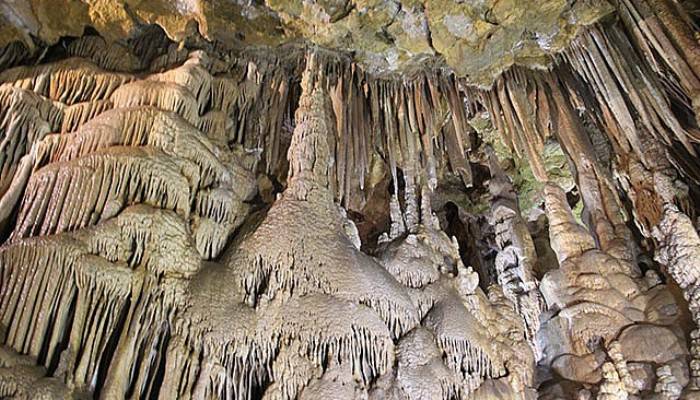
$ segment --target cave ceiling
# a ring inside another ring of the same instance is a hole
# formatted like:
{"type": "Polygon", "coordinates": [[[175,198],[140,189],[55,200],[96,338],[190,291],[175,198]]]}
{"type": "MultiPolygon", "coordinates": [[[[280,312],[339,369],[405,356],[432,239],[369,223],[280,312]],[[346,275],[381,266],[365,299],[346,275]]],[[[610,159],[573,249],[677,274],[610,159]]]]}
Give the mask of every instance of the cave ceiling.
{"type": "Polygon", "coordinates": [[[4,28],[0,34],[0,46],[19,39],[31,46],[53,44],[62,37],[82,35],[86,27],[94,28],[105,39],[118,41],[136,35],[143,25],[158,24],[176,43],[196,34],[227,49],[238,50],[252,46],[277,46],[285,43],[303,41],[349,54],[368,71],[378,74],[389,74],[420,68],[427,63],[451,68],[460,76],[477,85],[488,85],[502,72],[515,64],[543,68],[549,64],[548,56],[563,49],[581,28],[592,24],[613,12],[613,7],[604,0],[571,1],[505,0],[455,1],[449,0],[405,1],[386,0],[336,1],[271,0],[267,1],[227,0],[113,0],[90,1],[70,0],[8,0],[2,4],[4,28]]]}
{"type": "Polygon", "coordinates": [[[700,400],[700,6],[697,1],[665,0],[0,0],[0,399],[455,400],[700,400]]]}

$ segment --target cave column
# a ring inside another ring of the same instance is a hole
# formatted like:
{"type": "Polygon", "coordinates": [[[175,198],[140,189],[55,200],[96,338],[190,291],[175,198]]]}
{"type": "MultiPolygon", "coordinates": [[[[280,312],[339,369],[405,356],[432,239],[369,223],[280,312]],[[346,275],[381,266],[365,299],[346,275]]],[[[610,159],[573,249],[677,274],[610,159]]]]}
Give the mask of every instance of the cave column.
{"type": "Polygon", "coordinates": [[[519,315],[523,318],[525,325],[528,340],[533,343],[540,324],[539,319],[543,304],[538,288],[538,283],[535,277],[535,268],[537,260],[534,243],[519,209],[517,195],[510,180],[500,166],[499,161],[493,150],[488,147],[487,152],[491,177],[489,184],[489,189],[491,196],[491,224],[495,226],[496,240],[499,251],[495,263],[498,281],[501,286],[506,297],[513,302],[519,315]]]}

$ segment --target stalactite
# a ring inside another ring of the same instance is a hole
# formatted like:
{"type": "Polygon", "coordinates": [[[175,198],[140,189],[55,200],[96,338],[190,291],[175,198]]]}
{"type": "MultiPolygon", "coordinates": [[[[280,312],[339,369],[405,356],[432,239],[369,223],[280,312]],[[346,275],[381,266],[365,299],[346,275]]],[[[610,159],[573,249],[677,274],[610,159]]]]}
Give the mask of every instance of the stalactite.
{"type": "Polygon", "coordinates": [[[286,302],[284,307],[277,309],[281,314],[272,313],[265,316],[259,328],[263,331],[274,332],[286,338],[299,341],[303,353],[310,356],[315,365],[322,365],[326,359],[334,359],[341,363],[348,362],[353,376],[366,386],[373,378],[382,374],[393,364],[393,345],[389,331],[380,318],[370,308],[324,295],[309,295],[286,302]],[[332,317],[340,315],[347,316],[341,319],[332,317]]]}
{"type": "Polygon", "coordinates": [[[690,28],[679,14],[680,9],[666,1],[628,0],[622,0],[618,5],[622,19],[627,29],[632,35],[656,72],[661,76],[669,76],[665,72],[666,68],[671,70],[685,94],[689,96],[693,107],[697,114],[697,95],[700,88],[700,50],[693,36],[690,28]],[[657,60],[657,53],[661,60],[657,60]],[[660,63],[664,64],[663,68],[660,63]]]}
{"type": "MultiPolygon", "coordinates": [[[[375,261],[359,252],[345,235],[339,237],[336,232],[343,232],[341,216],[332,202],[332,195],[328,189],[328,158],[329,151],[325,135],[328,129],[323,117],[326,103],[320,88],[316,89],[311,96],[301,99],[297,115],[297,125],[289,152],[290,164],[289,188],[281,200],[277,201],[267,214],[266,223],[259,226],[254,235],[246,239],[241,245],[241,250],[226,262],[230,265],[237,265],[249,304],[256,304],[262,296],[273,297],[279,293],[326,293],[370,306],[384,318],[395,336],[411,329],[417,322],[414,307],[399,285],[375,261]],[[303,221],[308,229],[308,235],[283,235],[287,226],[296,226],[295,221],[303,221]],[[311,254],[308,249],[320,249],[311,254]],[[270,241],[269,237],[275,237],[276,241],[270,241]]],[[[313,77],[308,77],[304,84],[314,85],[313,77]]]]}
{"type": "Polygon", "coordinates": [[[215,154],[215,146],[203,137],[204,136],[176,114],[147,106],[131,108],[121,108],[105,112],[94,118],[74,132],[50,136],[40,146],[41,158],[44,162],[67,161],[91,154],[113,146],[152,146],[173,157],[183,158],[198,165],[201,170],[199,180],[201,185],[207,186],[216,181],[226,181],[228,173],[226,167],[215,154]]]}
{"type": "Polygon", "coordinates": [[[45,363],[48,365],[56,360],[58,348],[67,330],[71,313],[71,303],[76,291],[72,278],[75,265],[82,249],[80,245],[62,236],[31,239],[3,248],[1,253],[3,282],[2,299],[2,324],[6,330],[5,343],[17,351],[37,357],[42,348],[46,347],[45,363]],[[41,242],[41,246],[36,246],[36,241],[41,242]]]}
{"type": "Polygon", "coordinates": [[[229,132],[228,142],[235,142],[247,149],[263,149],[266,172],[277,173],[284,150],[281,145],[281,130],[283,120],[292,107],[292,77],[281,68],[275,68],[275,63],[280,63],[280,60],[270,60],[264,57],[243,62],[230,72],[230,77],[215,77],[212,86],[212,106],[231,116],[234,127],[229,132]]]}
{"type": "MultiPolygon", "coordinates": [[[[240,296],[233,293],[222,296],[218,301],[232,306],[249,321],[231,334],[224,333],[231,329],[226,325],[219,325],[218,318],[228,321],[227,315],[200,314],[198,306],[192,309],[191,318],[204,319],[203,324],[213,326],[212,349],[221,349],[224,342],[239,348],[247,338],[254,338],[254,347],[262,351],[253,365],[265,365],[281,347],[291,342],[297,343],[286,351],[296,351],[298,356],[307,357],[313,368],[320,369],[327,362],[346,366],[353,377],[366,384],[393,365],[393,344],[390,338],[412,328],[390,318],[397,315],[402,322],[403,310],[387,305],[370,291],[360,288],[372,282],[385,282],[380,286],[393,285],[379,274],[368,280],[359,275],[342,283],[326,280],[319,273],[332,274],[336,281],[345,275],[323,270],[334,267],[329,259],[321,262],[324,269],[306,272],[295,271],[295,276],[313,278],[312,274],[336,288],[324,294],[298,283],[286,288],[270,280],[264,297],[248,290],[256,287],[244,287],[240,296]],[[255,309],[237,302],[247,297],[255,309]],[[336,315],[355,315],[351,318],[334,319],[336,315]],[[359,279],[360,286],[343,287],[359,279]]],[[[198,285],[209,285],[208,279],[248,282],[250,278],[242,274],[247,264],[254,268],[265,267],[256,261],[265,258],[274,263],[274,279],[290,279],[280,276],[286,268],[279,262],[286,258],[297,268],[310,267],[316,262],[304,255],[304,248],[324,248],[308,240],[302,246],[282,246],[289,256],[280,255],[272,248],[261,247],[270,244],[267,228],[278,238],[283,239],[284,228],[274,222],[280,217],[287,222],[290,215],[308,218],[308,211],[315,210],[316,218],[310,219],[322,224],[311,229],[323,231],[322,226],[329,226],[340,233],[340,216],[332,203],[332,197],[328,191],[328,166],[323,160],[326,129],[323,115],[325,109],[321,90],[310,93],[314,86],[313,75],[308,71],[304,79],[306,97],[302,97],[294,139],[289,154],[292,169],[289,188],[275,206],[286,209],[286,213],[276,213],[273,208],[251,238],[243,241],[236,252],[214,276],[197,278],[198,285]],[[315,204],[315,208],[306,208],[306,203],[315,204]]],[[[200,370],[200,377],[189,393],[177,392],[186,397],[206,393],[227,393],[234,398],[248,398],[250,394],[250,374],[259,374],[248,367],[242,370],[236,368],[238,361],[228,360],[224,351],[215,355],[208,368],[200,370]]],[[[356,248],[346,238],[337,250],[351,252],[344,267],[351,266],[367,273],[373,268],[382,269],[377,265],[366,265],[356,248]]],[[[298,392],[313,378],[321,376],[315,373],[293,386],[271,387],[269,396],[291,397],[287,390],[298,392]]],[[[205,311],[210,305],[196,301],[205,311]]],[[[329,238],[327,234],[320,232],[318,239],[329,238]]],[[[195,297],[204,292],[198,290],[192,292],[195,297]]],[[[395,296],[401,296],[397,283],[395,296]]],[[[245,356],[242,348],[235,353],[245,356]]],[[[412,307],[406,298],[406,307],[412,307]]],[[[315,71],[312,63],[308,70],[315,71]]],[[[289,372],[278,371],[286,376],[289,372]]],[[[322,255],[315,252],[314,258],[322,255]]]]}
{"type": "MultiPolygon", "coordinates": [[[[572,161],[580,191],[583,195],[584,213],[598,243],[606,250],[621,258],[632,261],[634,250],[630,247],[631,233],[627,227],[618,196],[614,188],[611,174],[605,170],[595,151],[581,119],[574,109],[576,105],[583,107],[576,96],[571,102],[564,93],[556,76],[549,74],[535,75],[529,72],[516,70],[501,77],[502,83],[499,87],[508,88],[508,95],[501,95],[497,105],[492,99],[489,107],[492,113],[502,109],[504,122],[498,124],[505,139],[514,132],[528,137],[522,141],[542,144],[546,137],[554,135],[572,161]],[[542,104],[535,113],[526,99],[534,97],[533,104],[542,104]],[[537,132],[543,132],[544,138],[535,138],[537,132]],[[517,111],[522,108],[530,111],[517,111]]],[[[683,191],[665,171],[663,153],[656,158],[654,170],[659,171],[651,175],[644,169],[628,167],[636,163],[632,149],[625,140],[628,157],[620,157],[615,161],[628,163],[627,173],[635,187],[627,185],[631,197],[635,203],[636,220],[645,234],[658,219],[659,209],[665,201],[674,201],[683,191]],[[663,192],[662,198],[645,196],[639,190],[645,186],[655,192],[663,192]]],[[[537,180],[544,181],[551,179],[540,154],[524,151],[537,180]]],[[[627,126],[621,124],[616,132],[606,128],[609,134],[636,129],[626,105],[621,96],[616,103],[606,100],[599,105],[606,108],[608,104],[617,104],[618,109],[614,110],[610,114],[629,115],[627,126]]],[[[656,148],[655,140],[647,136],[643,141],[644,146],[656,148]]],[[[495,94],[481,94],[484,98],[493,99],[495,94]]],[[[613,143],[619,143],[615,136],[610,136],[613,143]]],[[[587,94],[572,92],[579,97],[587,94]]],[[[644,157],[651,157],[648,150],[644,157]]],[[[565,81],[571,77],[563,76],[565,81]]]]}
{"type": "MultiPolygon", "coordinates": [[[[694,215],[700,168],[694,158],[700,141],[697,27],[680,5],[670,0],[617,0],[615,18],[578,21],[581,2],[571,2],[557,20],[566,21],[552,38],[540,25],[524,30],[510,61],[519,65],[501,74],[490,89],[472,87],[473,81],[450,62],[461,44],[445,49],[436,15],[451,35],[455,29],[500,43],[516,14],[492,4],[455,4],[473,24],[454,24],[453,9],[436,9],[434,4],[393,4],[378,47],[353,53],[356,29],[383,18],[386,10],[348,10],[354,22],[323,4],[304,4],[304,15],[291,17],[273,30],[304,37],[309,10],[316,19],[313,41],[273,46],[251,26],[279,14],[258,13],[266,4],[234,4],[236,36],[216,39],[226,29],[191,11],[176,10],[197,19],[179,36],[162,16],[122,8],[132,20],[119,40],[87,31],[81,38],[62,37],[56,46],[40,43],[48,27],[21,33],[38,46],[31,49],[15,44],[0,49],[0,68],[26,63],[0,72],[0,238],[7,239],[0,249],[0,397],[44,397],[288,399],[365,398],[373,399],[590,398],[622,399],[637,396],[676,398],[698,389],[698,332],[684,338],[683,306],[674,297],[673,283],[680,285],[694,323],[698,323],[697,267],[700,245],[694,215]],[[409,30],[408,14],[424,15],[431,56],[406,69],[403,53],[395,60],[396,30],[409,30]],[[326,27],[348,29],[346,53],[320,49],[326,27]],[[382,75],[366,67],[369,52],[398,68],[382,75]],[[483,224],[465,240],[454,215],[483,224]],[[499,136],[487,136],[473,118],[477,113],[489,119],[499,136]],[[520,189],[536,192],[532,207],[523,207],[520,189]],[[469,241],[485,243],[480,249],[459,247],[469,241]],[[674,282],[663,283],[660,264],[674,282]],[[497,160],[504,151],[514,164],[497,160]],[[530,71],[531,57],[542,68],[530,71]],[[549,240],[536,235],[548,228],[549,240]],[[570,182],[559,188],[564,172],[570,182]]],[[[107,15],[88,6],[95,31],[103,32],[107,15]]],[[[33,29],[20,12],[23,29],[33,29]]],[[[464,65],[483,61],[464,57],[464,65]]]]}
{"type": "Polygon", "coordinates": [[[22,62],[30,55],[30,51],[25,44],[19,41],[14,41],[4,46],[0,47],[0,69],[4,70],[20,64],[22,62]]]}
{"type": "Polygon", "coordinates": [[[234,122],[227,114],[219,110],[212,110],[203,115],[200,119],[198,129],[205,133],[212,140],[224,143],[228,140],[227,136],[229,132],[233,130],[234,122]]]}
{"type": "Polygon", "coordinates": [[[447,366],[455,372],[461,373],[466,385],[462,390],[469,392],[475,390],[485,379],[502,376],[504,372],[498,355],[490,345],[485,337],[481,336],[475,328],[480,325],[475,319],[461,304],[458,299],[450,298],[436,304],[428,315],[425,324],[430,329],[435,332],[437,342],[446,355],[447,366]],[[453,319],[447,315],[460,315],[460,319],[453,319]]]}
{"type": "Polygon", "coordinates": [[[431,189],[435,189],[437,178],[437,160],[444,158],[449,161],[451,171],[462,178],[463,183],[469,188],[472,181],[472,173],[468,158],[468,137],[469,127],[462,102],[463,97],[453,76],[426,74],[406,80],[377,79],[363,72],[355,64],[348,65],[321,57],[319,61],[322,70],[330,72],[321,77],[330,95],[329,108],[333,111],[335,133],[332,137],[331,147],[332,165],[331,182],[338,198],[346,207],[359,208],[367,200],[362,197],[367,185],[371,157],[374,151],[388,159],[389,167],[396,185],[398,168],[404,173],[411,171],[416,180],[426,180],[431,189]],[[444,90],[444,96],[438,90],[444,90]]]}
{"type": "Polygon", "coordinates": [[[511,71],[498,80],[492,93],[483,95],[485,102],[489,107],[489,114],[496,120],[496,124],[505,137],[511,139],[506,143],[520,157],[527,157],[535,177],[541,181],[547,181],[547,173],[541,156],[545,140],[548,135],[549,127],[540,125],[542,120],[536,118],[537,114],[532,107],[538,103],[529,100],[538,96],[538,87],[527,80],[526,76],[516,71],[511,71]]]}
{"type": "Polygon", "coordinates": [[[139,204],[125,209],[117,218],[113,218],[85,231],[78,231],[74,234],[86,242],[92,254],[97,254],[112,262],[128,262],[132,267],[143,265],[147,271],[159,277],[166,275],[177,277],[188,277],[199,269],[199,257],[194,248],[187,221],[174,212],[139,204]]]}
{"type": "MultiPolygon", "coordinates": [[[[96,117],[98,115],[112,108],[114,104],[109,100],[97,100],[86,102],[73,104],[64,108],[64,114],[61,126],[59,130],[61,132],[72,132],[78,130],[82,125],[96,117]]],[[[52,131],[56,131],[54,128],[52,131]]]]}
{"type": "Polygon", "coordinates": [[[162,156],[153,149],[142,148],[138,149],[119,147],[112,147],[107,150],[101,151],[70,161],[53,163],[41,169],[30,177],[13,236],[16,239],[29,236],[50,234],[80,228],[115,215],[127,205],[140,202],[178,211],[182,216],[189,216],[192,189],[176,163],[162,156]]]}
{"type": "Polygon", "coordinates": [[[81,102],[101,100],[109,98],[115,90],[132,79],[129,75],[102,71],[92,63],[76,58],[72,58],[60,62],[32,67],[18,67],[4,71],[0,75],[0,83],[9,83],[13,86],[31,91],[67,105],[71,105],[81,102]]]}
{"type": "Polygon", "coordinates": [[[88,383],[89,389],[94,390],[99,366],[104,364],[102,360],[108,342],[115,334],[118,323],[131,292],[132,270],[125,264],[114,264],[98,256],[83,256],[78,261],[75,271],[75,281],[78,291],[75,314],[67,351],[68,357],[74,358],[68,362],[65,357],[63,361],[73,365],[74,369],[66,372],[68,381],[72,383],[88,383]]]}
{"type": "Polygon", "coordinates": [[[196,100],[198,105],[196,111],[200,116],[204,113],[210,101],[212,93],[212,77],[207,69],[209,61],[205,52],[192,52],[189,59],[184,62],[182,66],[168,70],[164,72],[152,75],[147,79],[158,82],[164,82],[176,84],[187,89],[196,100]]]}
{"type": "Polygon", "coordinates": [[[633,82],[630,78],[636,76],[624,70],[620,58],[633,54],[632,50],[622,46],[624,34],[617,30],[612,30],[609,35],[591,29],[592,40],[596,40],[603,49],[606,55],[616,62],[616,73],[622,81],[622,86],[629,92],[629,96],[647,129],[655,136],[662,139],[668,144],[669,138],[675,136],[675,139],[684,144],[690,153],[694,154],[694,149],[687,143],[691,140],[697,142],[699,133],[695,130],[687,130],[682,127],[670,109],[669,101],[665,98],[663,90],[657,81],[650,76],[644,76],[641,80],[646,85],[639,88],[633,88],[629,82],[633,82]],[[662,123],[666,125],[672,134],[665,133],[662,123]],[[606,49],[605,42],[618,43],[606,49]],[[642,105],[640,101],[647,104],[642,105]],[[635,94],[635,90],[640,91],[635,94]]]}
{"type": "MultiPolygon", "coordinates": [[[[120,339],[116,357],[129,361],[124,366],[135,366],[135,352],[122,342],[135,340],[121,331],[132,324],[134,312],[140,310],[142,321],[146,326],[137,329],[149,332],[154,336],[139,336],[136,348],[162,337],[157,322],[166,320],[175,299],[167,293],[176,273],[193,273],[199,265],[199,259],[187,239],[187,228],[182,220],[163,212],[138,206],[127,210],[118,217],[85,232],[26,239],[2,248],[2,308],[7,344],[17,350],[35,357],[46,366],[55,365],[61,353],[57,375],[65,374],[67,380],[78,386],[95,387],[99,369],[106,365],[101,359],[110,356],[105,347],[110,340],[120,339]],[[170,278],[157,284],[149,274],[165,275],[170,278]],[[125,313],[127,318],[123,326],[120,320],[125,313]],[[134,242],[144,247],[135,251],[134,242]],[[116,224],[123,228],[116,231],[112,225],[116,224]],[[153,331],[149,319],[157,329],[153,331]],[[139,266],[145,267],[146,271],[140,271],[139,266]],[[38,240],[43,246],[35,246],[38,240]],[[179,224],[181,229],[173,229],[179,224]]],[[[128,375],[122,377],[126,383],[136,378],[128,375]]]]}
{"type": "Polygon", "coordinates": [[[212,258],[219,254],[231,232],[242,223],[242,215],[247,209],[243,202],[252,196],[252,178],[236,157],[224,155],[219,145],[213,143],[176,113],[164,111],[149,106],[118,108],[100,113],[79,127],[75,132],[47,135],[38,143],[36,151],[26,157],[13,194],[6,197],[9,203],[24,187],[21,183],[27,180],[27,197],[35,200],[20,208],[20,221],[40,213],[55,202],[55,211],[65,207],[72,210],[62,217],[60,212],[47,217],[47,225],[41,228],[42,221],[33,219],[34,228],[16,235],[22,236],[81,227],[109,217],[131,202],[142,201],[165,205],[151,196],[160,191],[159,187],[170,187],[166,194],[172,207],[185,215],[194,212],[193,228],[196,232],[197,245],[205,258],[212,258]],[[82,177],[93,183],[82,192],[70,191],[66,180],[74,179],[69,170],[82,171],[82,177]],[[205,193],[219,193],[216,206],[202,199],[212,198],[205,193]],[[32,163],[35,168],[46,165],[28,178],[32,163]],[[91,174],[87,171],[101,171],[104,176],[91,174]],[[45,178],[55,183],[47,188],[45,178]],[[161,176],[165,171],[170,171],[169,177],[161,176]],[[41,185],[41,193],[34,190],[41,185]],[[64,218],[64,222],[57,221],[58,217],[64,218]],[[173,157],[174,162],[164,157],[173,157]]]}
{"type": "Polygon", "coordinates": [[[411,288],[420,288],[425,286],[438,280],[440,275],[439,267],[443,264],[444,260],[440,258],[430,259],[428,256],[435,253],[430,252],[431,245],[428,243],[431,238],[428,233],[424,231],[410,234],[402,240],[393,240],[382,253],[381,263],[394,278],[404,285],[411,288]]]}
{"type": "Polygon", "coordinates": [[[15,174],[12,176],[12,180],[7,189],[0,199],[0,229],[6,231],[10,231],[10,225],[12,214],[21,200],[23,193],[32,171],[33,166],[35,162],[37,150],[37,146],[34,146],[30,152],[19,160],[15,174]]]}
{"type": "MultiPolygon", "coordinates": [[[[616,162],[618,171],[634,203],[637,223],[645,235],[650,236],[652,227],[658,224],[665,203],[684,204],[687,190],[672,166],[685,156],[679,154],[675,143],[680,143],[688,154],[694,154],[699,132],[697,126],[686,126],[671,108],[679,105],[672,101],[677,95],[674,91],[663,86],[658,76],[652,73],[639,56],[639,52],[646,54],[649,49],[644,47],[639,51],[631,46],[626,34],[616,25],[606,29],[595,27],[579,37],[563,58],[591,88],[598,104],[586,105],[600,111],[599,124],[609,137],[617,155],[616,162]]],[[[691,160],[689,169],[680,171],[693,179],[697,179],[691,160]]],[[[692,113],[687,104],[680,106],[692,113]]],[[[584,92],[580,94],[584,100],[588,95],[584,92]]],[[[570,84],[581,88],[581,84],[570,84]]]]}
{"type": "Polygon", "coordinates": [[[35,109],[38,117],[47,122],[50,130],[55,131],[61,126],[66,108],[62,103],[50,100],[34,93],[28,90],[19,88],[8,84],[3,84],[0,88],[0,102],[1,108],[0,115],[4,126],[10,118],[9,115],[15,113],[20,115],[28,113],[30,109],[35,109]]]}
{"type": "Polygon", "coordinates": [[[274,363],[272,376],[274,383],[267,389],[263,398],[266,400],[287,400],[296,398],[302,388],[306,386],[312,378],[320,378],[320,372],[314,365],[314,364],[304,357],[302,351],[297,344],[290,347],[285,347],[281,350],[274,363]]]}
{"type": "Polygon", "coordinates": [[[0,169],[2,177],[0,181],[0,194],[8,190],[17,171],[22,171],[20,167],[21,160],[26,153],[48,133],[60,126],[64,108],[60,103],[56,103],[28,91],[3,84],[0,88],[0,154],[0,169]]]}
{"type": "MultiPolygon", "coordinates": [[[[571,156],[576,170],[578,187],[581,192],[587,221],[601,249],[613,255],[630,263],[634,262],[634,249],[630,246],[631,238],[631,233],[626,225],[626,221],[619,205],[620,200],[612,187],[611,179],[605,171],[601,162],[596,155],[592,144],[585,132],[581,121],[575,114],[572,107],[554,81],[549,84],[551,88],[553,103],[557,105],[560,110],[556,126],[561,144],[571,156]]],[[[634,268],[631,272],[635,274],[640,273],[634,268]]]]}
{"type": "Polygon", "coordinates": [[[221,111],[230,116],[234,111],[238,98],[240,90],[234,79],[223,76],[213,76],[211,84],[211,105],[212,109],[221,111]]]}
{"type": "MultiPolygon", "coordinates": [[[[409,287],[421,314],[422,325],[401,339],[400,344],[418,330],[425,329],[435,337],[433,344],[443,355],[446,364],[430,366],[432,370],[441,371],[437,379],[422,390],[439,391],[445,399],[455,395],[466,397],[477,390],[483,382],[500,377],[505,374],[501,356],[512,350],[521,356],[524,364],[517,364],[523,380],[512,385],[526,391],[532,376],[528,363],[533,362],[532,350],[523,341],[509,342],[513,337],[506,337],[504,332],[516,328],[525,338],[524,325],[518,325],[513,316],[507,316],[514,324],[505,323],[507,314],[513,312],[512,303],[504,307],[505,314],[500,314],[478,289],[478,275],[462,265],[457,244],[434,226],[422,224],[416,233],[412,233],[403,239],[389,244],[381,250],[380,262],[398,280],[409,287]],[[501,332],[494,328],[496,321],[508,327],[501,332]]],[[[410,399],[420,390],[408,383],[402,383],[402,368],[409,368],[407,374],[429,373],[419,367],[410,365],[404,366],[400,357],[396,380],[381,384],[376,394],[379,398],[403,387],[410,399]]],[[[508,362],[517,363],[510,356],[508,362]]]]}
{"type": "Polygon", "coordinates": [[[167,82],[147,81],[143,80],[126,84],[116,89],[110,98],[116,108],[124,108],[140,106],[153,106],[160,109],[177,113],[194,126],[197,126],[199,119],[197,99],[194,96],[187,88],[175,83],[167,82]]]}
{"type": "Polygon", "coordinates": [[[136,56],[126,47],[118,43],[113,42],[108,44],[104,39],[98,36],[84,36],[72,42],[66,47],[66,51],[69,56],[89,59],[100,67],[106,70],[122,72],[130,72],[144,68],[141,59],[136,56]]]}

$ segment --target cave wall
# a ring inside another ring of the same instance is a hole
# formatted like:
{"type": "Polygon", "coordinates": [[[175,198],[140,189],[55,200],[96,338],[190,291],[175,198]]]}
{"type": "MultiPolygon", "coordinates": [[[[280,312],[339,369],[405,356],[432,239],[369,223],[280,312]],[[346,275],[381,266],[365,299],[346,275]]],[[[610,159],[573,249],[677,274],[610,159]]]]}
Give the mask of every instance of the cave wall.
{"type": "MultiPolygon", "coordinates": [[[[70,3],[69,11],[89,16],[57,29],[41,1],[2,5],[3,16],[21,40],[6,43],[0,57],[0,398],[446,399],[693,399],[700,390],[698,185],[700,181],[698,111],[699,81],[697,9],[668,0],[632,0],[613,2],[539,3],[542,22],[560,26],[559,45],[521,53],[523,63],[482,46],[473,63],[459,63],[467,43],[454,43],[455,53],[441,50],[439,22],[456,20],[430,12],[441,3],[400,7],[393,18],[408,18],[409,11],[426,13],[432,35],[431,56],[403,54],[401,64],[390,67],[368,61],[366,52],[349,53],[359,42],[324,41],[310,34],[323,25],[329,39],[363,15],[361,4],[235,4],[236,20],[252,21],[241,9],[266,9],[266,17],[285,27],[266,43],[239,37],[234,46],[210,29],[230,14],[212,15],[207,2],[192,10],[105,4],[103,20],[95,7],[70,3]],[[105,25],[123,10],[134,25],[105,25]],[[327,21],[314,6],[333,11],[327,21]]],[[[505,46],[530,17],[517,6],[507,7],[508,23],[498,24],[485,4],[459,9],[471,18],[480,15],[495,26],[484,35],[505,46]]],[[[402,37],[388,26],[395,46],[402,37]]]]}

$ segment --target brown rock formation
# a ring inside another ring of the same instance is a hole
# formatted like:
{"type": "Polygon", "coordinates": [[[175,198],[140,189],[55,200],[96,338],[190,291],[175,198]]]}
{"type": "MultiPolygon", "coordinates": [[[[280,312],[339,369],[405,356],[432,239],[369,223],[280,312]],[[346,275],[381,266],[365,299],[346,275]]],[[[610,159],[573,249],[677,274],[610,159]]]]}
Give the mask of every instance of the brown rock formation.
{"type": "Polygon", "coordinates": [[[691,2],[666,0],[572,1],[223,1],[76,1],[14,0],[0,3],[0,398],[209,399],[691,399],[700,396],[700,162],[700,73],[698,8],[691,2]]]}

